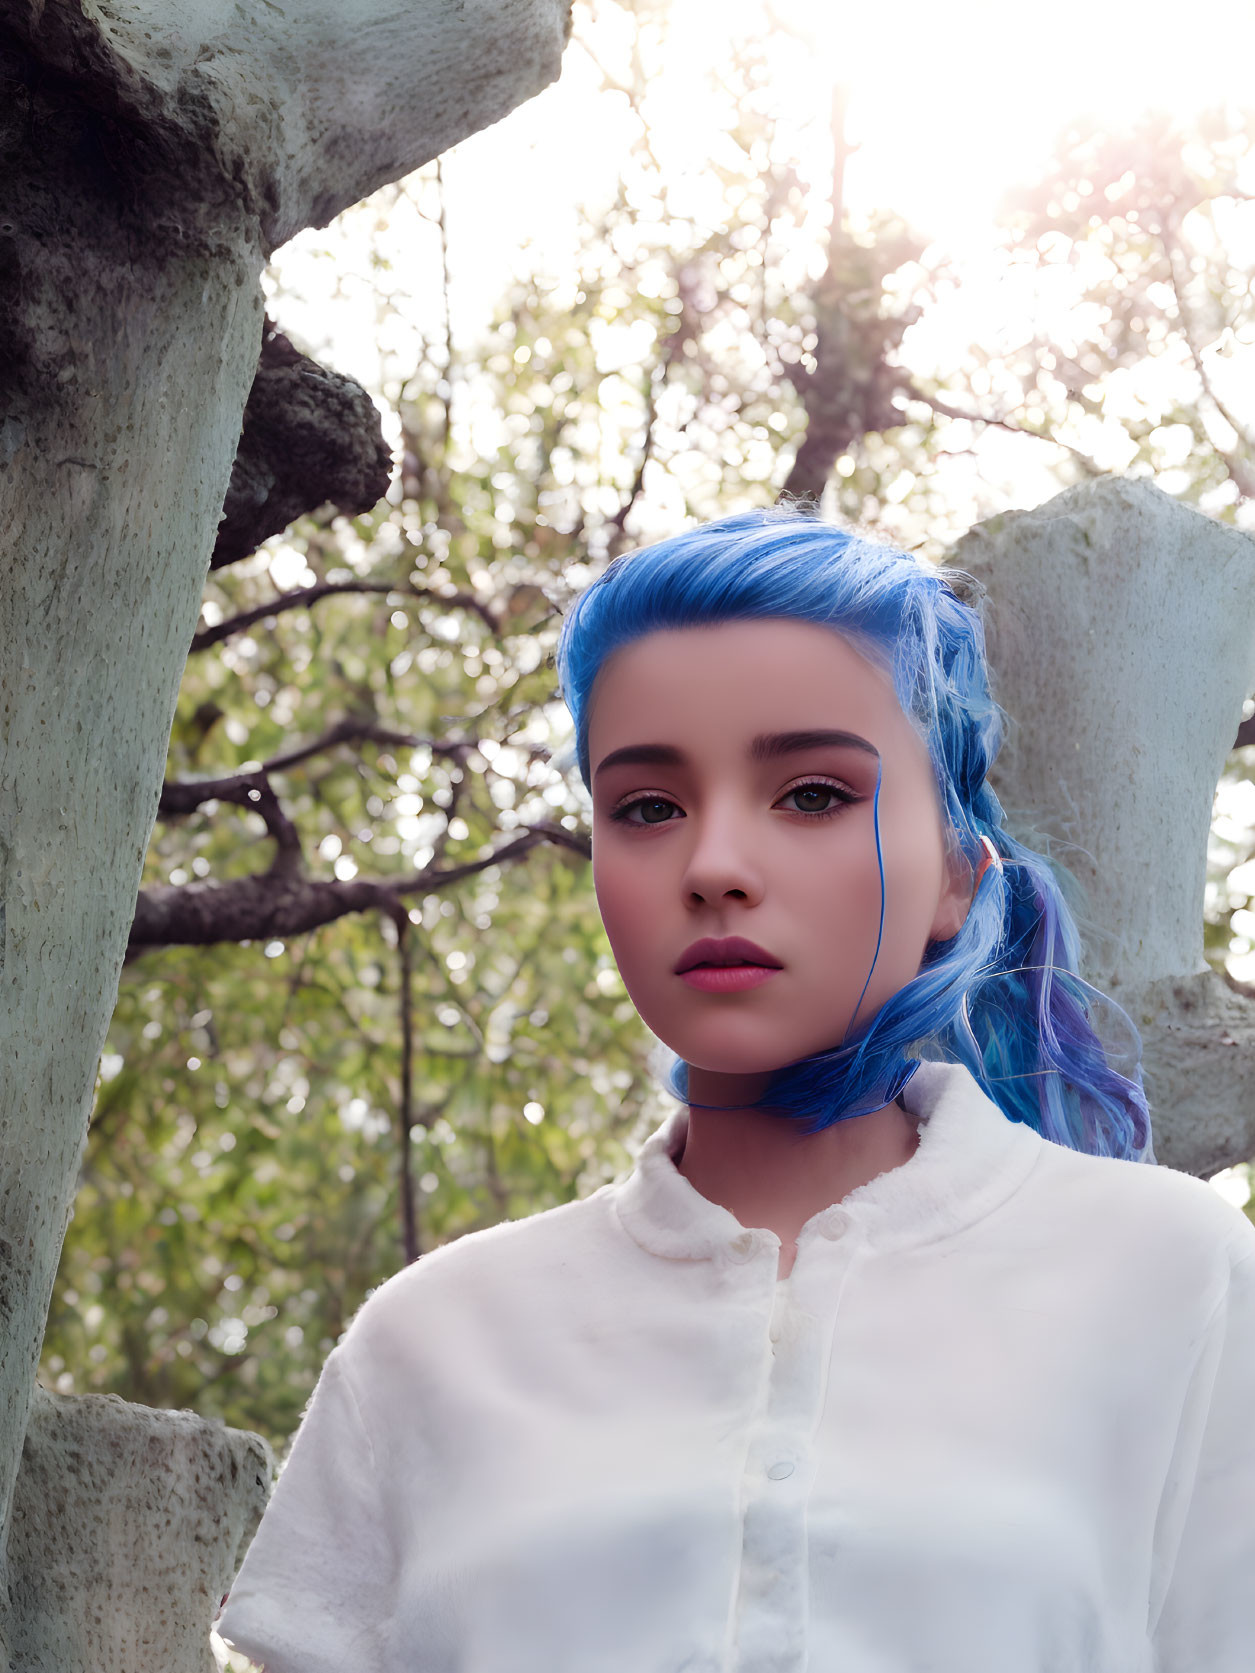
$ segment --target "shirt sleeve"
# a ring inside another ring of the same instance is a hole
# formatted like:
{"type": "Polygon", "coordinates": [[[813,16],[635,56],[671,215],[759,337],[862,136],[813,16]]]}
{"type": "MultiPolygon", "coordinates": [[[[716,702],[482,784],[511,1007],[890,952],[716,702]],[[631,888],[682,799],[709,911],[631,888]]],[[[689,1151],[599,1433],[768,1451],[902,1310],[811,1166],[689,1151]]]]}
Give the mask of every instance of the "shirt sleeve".
{"type": "Polygon", "coordinates": [[[1171,1519],[1181,1530],[1153,1636],[1155,1673],[1250,1673],[1253,1652],[1251,1604],[1255,1593],[1255,1241],[1252,1249],[1233,1268],[1229,1286],[1210,1323],[1182,1426],[1169,1489],[1184,1511],[1171,1519]]]}
{"type": "Polygon", "coordinates": [[[383,1673],[397,1560],[388,1529],[372,1445],[339,1350],[329,1355],[271,1498],[214,1629],[230,1647],[263,1665],[267,1673],[383,1673]]]}

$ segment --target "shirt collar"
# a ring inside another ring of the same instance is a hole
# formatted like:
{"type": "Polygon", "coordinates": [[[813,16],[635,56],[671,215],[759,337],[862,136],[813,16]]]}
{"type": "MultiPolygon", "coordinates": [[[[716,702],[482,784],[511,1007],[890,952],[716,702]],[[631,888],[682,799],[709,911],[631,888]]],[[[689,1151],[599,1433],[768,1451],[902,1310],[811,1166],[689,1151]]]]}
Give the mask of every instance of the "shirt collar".
{"type": "MultiPolygon", "coordinates": [[[[908,1162],[880,1175],[812,1218],[821,1234],[832,1239],[851,1226],[876,1248],[903,1247],[948,1235],[992,1212],[1020,1186],[1035,1164],[1045,1141],[1035,1130],[1010,1120],[983,1091],[965,1065],[924,1061],[902,1093],[902,1101],[920,1129],[920,1143],[908,1162]]],[[[683,1105],[671,1113],[643,1144],[630,1175],[608,1187],[622,1225],[643,1249],[671,1259],[718,1259],[744,1246],[745,1230],[730,1211],[702,1196],[678,1170],[675,1161],[687,1136],[688,1110],[683,1105]]]]}

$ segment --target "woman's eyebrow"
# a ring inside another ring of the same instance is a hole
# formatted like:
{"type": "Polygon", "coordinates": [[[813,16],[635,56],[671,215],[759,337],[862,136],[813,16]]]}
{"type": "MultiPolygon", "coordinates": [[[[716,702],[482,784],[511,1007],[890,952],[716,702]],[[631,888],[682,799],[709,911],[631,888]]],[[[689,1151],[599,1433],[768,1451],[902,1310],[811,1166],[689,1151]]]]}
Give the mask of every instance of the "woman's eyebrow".
{"type": "MultiPolygon", "coordinates": [[[[777,733],[766,733],[755,736],[747,751],[752,760],[761,761],[801,751],[828,746],[856,748],[878,758],[880,754],[868,740],[852,732],[827,729],[810,729],[777,733]]],[[[682,766],[687,758],[676,746],[665,744],[629,745],[611,752],[600,762],[593,777],[616,765],[643,764],[682,766]]]]}

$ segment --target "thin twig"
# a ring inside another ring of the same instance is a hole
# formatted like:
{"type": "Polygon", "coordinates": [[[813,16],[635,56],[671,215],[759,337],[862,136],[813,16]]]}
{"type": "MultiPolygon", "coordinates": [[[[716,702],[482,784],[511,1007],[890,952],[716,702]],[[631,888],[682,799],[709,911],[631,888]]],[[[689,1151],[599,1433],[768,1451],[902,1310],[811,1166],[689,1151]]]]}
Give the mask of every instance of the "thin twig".
{"type": "Polygon", "coordinates": [[[204,650],[250,628],[258,622],[296,608],[307,608],[325,597],[337,594],[396,594],[407,599],[424,599],[452,608],[467,608],[479,614],[494,635],[501,635],[502,619],[486,604],[468,592],[440,593],[428,588],[419,588],[403,582],[373,581],[322,583],[284,593],[267,603],[230,617],[197,633],[190,644],[189,655],[204,650]]]}
{"type": "Polygon", "coordinates": [[[398,1111],[398,1139],[400,1148],[398,1178],[402,1225],[403,1256],[406,1265],[412,1264],[420,1255],[413,1174],[412,1145],[413,1111],[413,1027],[411,925],[407,909],[398,902],[389,914],[396,928],[400,969],[401,1093],[398,1111]]]}
{"type": "Polygon", "coordinates": [[[904,389],[909,398],[919,400],[943,416],[989,427],[997,427],[1012,433],[1044,441],[1063,448],[1073,455],[1088,476],[1097,477],[1106,474],[1085,451],[1054,435],[1017,424],[1008,419],[967,412],[953,406],[939,396],[927,394],[911,381],[904,389]]]}
{"type": "MultiPolygon", "coordinates": [[[[1174,238],[1164,226],[1161,230],[1161,242],[1167,257],[1171,284],[1183,335],[1204,392],[1217,412],[1233,431],[1240,444],[1250,447],[1251,438],[1216,391],[1204,362],[1195,322],[1184,295],[1178,272],[1181,253],[1174,238]]],[[[1218,456],[1224,463],[1232,480],[1244,498],[1255,497],[1255,472],[1246,460],[1220,447],[1212,437],[1208,437],[1218,456]]]]}

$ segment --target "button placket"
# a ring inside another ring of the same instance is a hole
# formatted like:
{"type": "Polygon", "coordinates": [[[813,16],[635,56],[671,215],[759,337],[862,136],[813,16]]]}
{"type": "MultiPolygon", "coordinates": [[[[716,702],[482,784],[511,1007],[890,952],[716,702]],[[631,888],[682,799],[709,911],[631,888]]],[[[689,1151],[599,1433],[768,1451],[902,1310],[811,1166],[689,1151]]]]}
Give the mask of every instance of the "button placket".
{"type": "Polygon", "coordinates": [[[806,1515],[814,1466],[813,1439],[824,1401],[835,1323],[853,1249],[833,1245],[844,1240],[850,1225],[841,1216],[833,1223],[813,1229],[799,1250],[797,1283],[772,1285],[772,1302],[765,1319],[770,1345],[767,1355],[765,1399],[745,1462],[742,1556],[736,1607],[736,1652],[729,1673],[802,1673],[807,1663],[809,1566],[806,1515]]]}

